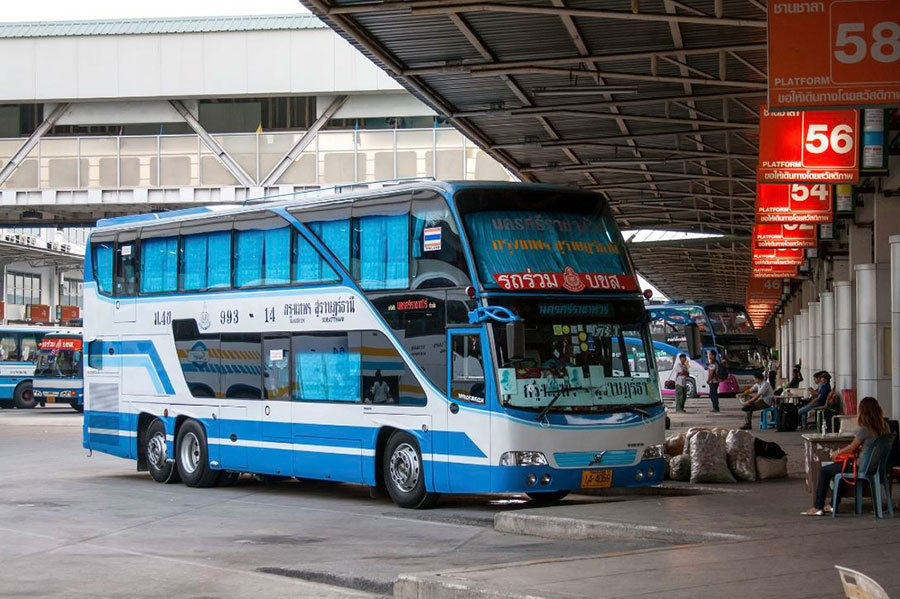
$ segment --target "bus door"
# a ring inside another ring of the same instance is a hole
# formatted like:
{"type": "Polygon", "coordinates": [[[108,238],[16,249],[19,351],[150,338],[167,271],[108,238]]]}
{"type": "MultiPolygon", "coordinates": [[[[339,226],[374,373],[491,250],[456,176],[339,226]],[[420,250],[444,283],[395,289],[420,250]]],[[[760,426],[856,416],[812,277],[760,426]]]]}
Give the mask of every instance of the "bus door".
{"type": "Polygon", "coordinates": [[[86,397],[84,434],[89,448],[116,453],[122,450],[130,438],[120,435],[121,356],[119,351],[120,341],[118,336],[89,339],[86,344],[87,362],[85,392],[86,397]]]}
{"type": "Polygon", "coordinates": [[[487,400],[485,347],[487,347],[482,328],[461,327],[448,330],[448,406],[446,447],[435,451],[446,454],[447,463],[450,492],[483,491],[490,488],[490,404],[487,400]]]}
{"type": "Polygon", "coordinates": [[[291,351],[291,341],[289,335],[264,336],[262,342],[262,373],[263,395],[261,404],[260,427],[261,437],[267,451],[260,452],[266,455],[265,463],[277,474],[289,474],[292,468],[291,381],[290,357],[291,351]]]}

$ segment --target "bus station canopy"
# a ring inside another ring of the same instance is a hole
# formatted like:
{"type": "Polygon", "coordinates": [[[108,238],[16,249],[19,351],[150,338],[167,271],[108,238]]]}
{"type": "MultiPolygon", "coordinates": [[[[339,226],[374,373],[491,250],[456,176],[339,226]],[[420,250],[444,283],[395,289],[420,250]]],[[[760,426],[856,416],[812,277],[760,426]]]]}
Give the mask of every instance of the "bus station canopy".
{"type": "Polygon", "coordinates": [[[447,0],[301,0],[307,7],[525,181],[576,185],[605,194],[623,229],[653,228],[723,234],[724,238],[631,245],[637,268],[669,297],[743,302],[750,269],[750,235],[754,214],[759,111],[766,98],[766,4],[760,0],[536,0],[513,1],[447,0]]]}

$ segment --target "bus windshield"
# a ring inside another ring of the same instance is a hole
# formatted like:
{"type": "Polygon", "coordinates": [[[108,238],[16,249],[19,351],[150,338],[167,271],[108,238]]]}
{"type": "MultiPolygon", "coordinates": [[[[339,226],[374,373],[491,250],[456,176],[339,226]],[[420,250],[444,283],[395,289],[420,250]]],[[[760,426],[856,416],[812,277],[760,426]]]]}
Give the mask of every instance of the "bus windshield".
{"type": "Polygon", "coordinates": [[[50,377],[82,377],[82,342],[80,338],[66,337],[45,337],[42,341],[38,356],[38,361],[35,371],[35,376],[50,377]]]}
{"type": "Polygon", "coordinates": [[[703,309],[698,306],[683,306],[678,308],[660,307],[654,307],[648,310],[652,338],[656,341],[662,342],[680,349],[687,350],[685,326],[692,323],[696,324],[701,334],[708,334],[710,327],[703,309]]]}
{"type": "Polygon", "coordinates": [[[742,307],[730,306],[708,306],[706,311],[713,328],[715,334],[720,335],[730,335],[734,334],[747,335],[755,335],[756,333],[752,323],[746,311],[742,307]]]}
{"type": "Polygon", "coordinates": [[[499,391],[502,404],[518,408],[543,408],[557,397],[551,409],[565,411],[603,411],[605,406],[648,405],[660,402],[654,359],[639,303],[607,302],[571,303],[538,301],[534,302],[513,302],[508,306],[521,316],[525,324],[524,355],[509,357],[505,324],[493,324],[496,357],[499,365],[499,391]]]}
{"type": "Polygon", "coordinates": [[[727,367],[731,370],[738,371],[757,371],[765,369],[768,359],[768,347],[760,343],[737,344],[730,343],[725,346],[725,358],[727,367]]]}
{"type": "Polygon", "coordinates": [[[564,191],[491,189],[463,190],[455,198],[472,247],[477,271],[483,288],[516,291],[537,290],[541,292],[630,291],[638,288],[614,219],[602,199],[597,195],[564,191]]]}

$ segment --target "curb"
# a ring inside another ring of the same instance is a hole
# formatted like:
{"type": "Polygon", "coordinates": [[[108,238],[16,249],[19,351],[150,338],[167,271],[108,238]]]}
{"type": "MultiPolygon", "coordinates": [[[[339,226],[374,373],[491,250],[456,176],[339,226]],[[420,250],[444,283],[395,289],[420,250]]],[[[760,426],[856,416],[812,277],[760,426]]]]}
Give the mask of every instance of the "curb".
{"type": "Polygon", "coordinates": [[[552,599],[544,596],[516,593],[484,588],[483,586],[461,582],[441,579],[438,575],[427,576],[407,575],[400,575],[394,583],[393,592],[394,599],[532,599],[552,599]]]}
{"type": "Polygon", "coordinates": [[[743,535],[702,531],[696,531],[626,523],[558,517],[543,515],[530,515],[519,512],[505,512],[494,515],[494,529],[503,532],[549,538],[578,540],[596,538],[641,539],[659,540],[679,544],[744,541],[751,538],[743,535]]]}

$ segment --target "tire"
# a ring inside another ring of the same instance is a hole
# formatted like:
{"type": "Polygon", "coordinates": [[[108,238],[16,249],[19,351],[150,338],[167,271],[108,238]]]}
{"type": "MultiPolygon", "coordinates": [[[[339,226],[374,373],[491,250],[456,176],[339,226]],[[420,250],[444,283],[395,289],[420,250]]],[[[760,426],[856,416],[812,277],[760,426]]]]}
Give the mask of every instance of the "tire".
{"type": "Polygon", "coordinates": [[[72,409],[79,413],[83,413],[84,412],[84,408],[83,404],[79,404],[75,402],[73,402],[69,404],[72,408],[72,409]]]}
{"type": "Polygon", "coordinates": [[[175,464],[167,461],[167,451],[166,434],[163,422],[155,418],[148,427],[143,436],[143,449],[149,473],[155,481],[164,484],[171,484],[180,482],[179,474],[175,464]]]}
{"type": "Polygon", "coordinates": [[[33,394],[32,383],[26,381],[17,386],[14,393],[14,402],[16,407],[20,409],[34,409],[38,403],[33,394]]]}
{"type": "Polygon", "coordinates": [[[220,471],[211,469],[209,465],[207,440],[203,426],[195,420],[187,420],[181,426],[177,435],[176,452],[176,465],[182,482],[189,487],[202,488],[214,486],[219,481],[220,471]]]}
{"type": "Polygon", "coordinates": [[[558,490],[560,491],[540,492],[536,492],[526,493],[533,503],[542,504],[546,504],[555,503],[563,499],[571,492],[567,490],[558,490]]]}
{"type": "Polygon", "coordinates": [[[14,400],[0,400],[0,409],[13,409],[17,406],[16,405],[14,400]]]}
{"type": "Polygon", "coordinates": [[[415,509],[422,509],[433,507],[439,498],[439,494],[428,492],[425,487],[424,464],[418,444],[412,436],[404,432],[396,431],[391,436],[386,444],[383,456],[383,477],[388,494],[395,503],[402,508],[415,509]]]}
{"type": "Polygon", "coordinates": [[[686,382],[685,393],[686,391],[686,397],[691,398],[696,398],[699,396],[698,394],[696,382],[693,378],[688,378],[686,382]]]}

